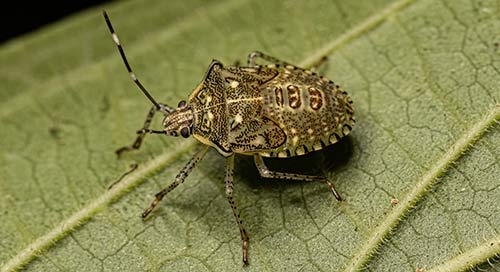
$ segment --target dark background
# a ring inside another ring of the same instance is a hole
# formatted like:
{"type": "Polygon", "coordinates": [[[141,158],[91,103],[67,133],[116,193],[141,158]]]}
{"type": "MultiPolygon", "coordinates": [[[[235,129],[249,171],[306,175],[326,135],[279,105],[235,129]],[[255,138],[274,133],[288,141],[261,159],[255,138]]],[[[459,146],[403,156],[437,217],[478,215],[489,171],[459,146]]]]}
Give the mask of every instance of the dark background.
{"type": "Polygon", "coordinates": [[[59,0],[53,1],[49,0],[29,1],[24,1],[18,0],[16,1],[5,1],[0,5],[1,13],[0,17],[1,29],[0,43],[4,43],[9,40],[40,28],[46,25],[61,19],[79,11],[105,2],[111,2],[104,0],[59,0]]]}

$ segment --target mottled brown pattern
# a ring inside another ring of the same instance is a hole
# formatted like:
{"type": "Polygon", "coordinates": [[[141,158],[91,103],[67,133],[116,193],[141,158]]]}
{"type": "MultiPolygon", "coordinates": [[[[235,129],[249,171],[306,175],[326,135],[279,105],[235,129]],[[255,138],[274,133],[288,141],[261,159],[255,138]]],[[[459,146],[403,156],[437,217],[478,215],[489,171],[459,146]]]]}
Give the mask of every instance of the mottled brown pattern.
{"type": "Polygon", "coordinates": [[[277,106],[283,106],[283,91],[281,87],[282,86],[275,86],[274,88],[275,98],[275,102],[277,106]]]}
{"type": "Polygon", "coordinates": [[[292,109],[296,109],[300,107],[302,103],[301,100],[301,92],[299,88],[297,86],[293,85],[288,85],[286,89],[287,89],[288,104],[292,109]]]}
{"type": "Polygon", "coordinates": [[[226,155],[231,153],[231,149],[228,143],[227,131],[228,121],[226,114],[227,110],[226,105],[225,83],[220,73],[223,68],[219,62],[212,62],[206,75],[205,78],[191,95],[189,101],[193,110],[194,121],[193,126],[193,135],[211,143],[220,153],[226,155]]]}
{"type": "Polygon", "coordinates": [[[233,153],[241,153],[245,154],[258,153],[263,156],[278,157],[286,157],[306,154],[311,151],[319,150],[328,145],[335,143],[350,132],[354,123],[352,101],[347,94],[332,82],[309,71],[289,65],[275,65],[252,67],[224,67],[219,62],[211,65],[206,77],[189,98],[194,116],[193,135],[205,143],[213,146],[222,154],[227,156],[233,153]]]}
{"type": "MultiPolygon", "coordinates": [[[[279,75],[269,82],[261,86],[262,92],[272,96],[276,96],[274,90],[280,87],[285,92],[290,91],[288,87],[293,85],[293,92],[299,91],[303,106],[295,108],[283,106],[277,103],[263,105],[265,113],[278,124],[287,136],[286,142],[278,148],[259,153],[263,156],[274,157],[283,157],[302,155],[315,150],[320,150],[326,146],[334,143],[349,133],[355,121],[353,116],[352,101],[347,94],[332,82],[312,73],[306,73],[303,69],[286,66],[279,69],[279,75]]],[[[285,98],[284,105],[290,104],[290,93],[282,93],[285,98]]]]}
{"type": "Polygon", "coordinates": [[[313,110],[317,110],[320,109],[323,103],[323,99],[320,91],[317,89],[313,87],[308,87],[309,95],[310,106],[313,110]]]}

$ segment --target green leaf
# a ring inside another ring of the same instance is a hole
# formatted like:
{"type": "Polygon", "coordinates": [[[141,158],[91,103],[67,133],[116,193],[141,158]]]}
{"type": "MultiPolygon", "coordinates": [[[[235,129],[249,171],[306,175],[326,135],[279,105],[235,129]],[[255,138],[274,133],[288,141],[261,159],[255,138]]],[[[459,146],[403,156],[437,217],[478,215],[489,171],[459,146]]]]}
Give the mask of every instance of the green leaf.
{"type": "Polygon", "coordinates": [[[500,254],[500,64],[500,12],[498,2],[454,0],[300,1],[157,1],[116,3],[107,8],[134,70],[153,96],[171,105],[187,98],[214,57],[229,65],[237,61],[244,63],[247,54],[256,49],[307,68],[327,55],[328,61],[319,71],[346,89],[353,98],[358,122],[350,136],[327,150],[300,158],[270,161],[272,168],[326,173],[346,200],[338,203],[324,185],[260,179],[250,157],[237,157],[235,171],[235,198],[250,237],[250,266],[242,268],[240,235],[223,190],[224,158],[212,150],[182,185],[168,195],[145,223],[139,217],[158,191],[169,184],[199,146],[196,140],[148,136],[140,150],[117,159],[113,150],[132,142],[150,105],[129,79],[98,9],[92,9],[32,34],[7,43],[0,48],[0,104],[0,261],[3,271],[23,269],[30,271],[236,271],[356,271],[364,268],[373,271],[460,271],[475,268],[491,272],[500,267],[495,255],[500,254]],[[120,177],[136,161],[140,167],[108,191],[107,187],[120,177]]]}

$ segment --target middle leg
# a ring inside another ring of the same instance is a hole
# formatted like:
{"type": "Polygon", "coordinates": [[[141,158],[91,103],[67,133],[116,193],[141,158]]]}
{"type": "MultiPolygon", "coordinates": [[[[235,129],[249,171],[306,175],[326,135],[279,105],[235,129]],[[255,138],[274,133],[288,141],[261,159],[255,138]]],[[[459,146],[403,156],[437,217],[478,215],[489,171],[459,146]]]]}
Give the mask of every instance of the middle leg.
{"type": "Polygon", "coordinates": [[[324,177],[320,176],[306,175],[290,173],[286,173],[282,172],[272,171],[268,169],[263,160],[262,156],[255,154],[254,157],[254,161],[257,168],[261,177],[266,178],[271,178],[291,180],[298,181],[314,181],[324,183],[326,183],[329,187],[336,199],[340,201],[342,200],[341,196],[330,181],[324,177]]]}
{"type": "Polygon", "coordinates": [[[242,241],[243,259],[244,264],[247,265],[248,263],[248,248],[249,238],[239,214],[235,201],[233,199],[233,181],[234,159],[234,155],[232,155],[226,159],[226,172],[224,182],[225,180],[225,189],[226,197],[231,206],[233,213],[239,227],[241,237],[242,241]]]}

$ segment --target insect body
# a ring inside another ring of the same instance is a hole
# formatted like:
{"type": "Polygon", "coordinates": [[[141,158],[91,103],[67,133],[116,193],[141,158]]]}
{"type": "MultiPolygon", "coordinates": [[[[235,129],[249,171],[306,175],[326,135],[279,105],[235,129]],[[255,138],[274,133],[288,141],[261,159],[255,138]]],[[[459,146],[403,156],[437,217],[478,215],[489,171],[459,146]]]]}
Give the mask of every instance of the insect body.
{"type": "Polygon", "coordinates": [[[233,196],[233,177],[234,153],[252,155],[261,177],[326,183],[336,198],[342,200],[330,181],[323,177],[280,172],[269,170],[263,161],[263,157],[276,157],[281,158],[301,155],[321,149],[328,145],[333,144],[350,132],[355,122],[352,102],[349,96],[331,81],[308,70],[302,69],[259,52],[249,54],[247,67],[230,66],[226,67],[218,61],[212,61],[204,78],[190,96],[188,102],[180,101],[176,109],[155,101],[135,76],[125,56],[123,49],[105,11],[104,16],[127,69],[134,81],[153,104],[142,129],[138,131],[138,136],[133,144],[117,150],[117,154],[139,148],[146,134],[153,133],[187,137],[191,135],[206,146],[197,152],[176,177],[174,182],[156,194],[155,199],[143,214],[143,218],[147,217],[165,195],[182,183],[190,172],[212,146],[226,159],[225,192],[239,227],[242,243],[244,264],[248,264],[248,236],[240,218],[233,196]],[[154,115],[159,110],[164,116],[162,131],[148,129],[154,115]],[[258,65],[256,60],[260,58],[272,64],[258,65]]]}
{"type": "Polygon", "coordinates": [[[287,157],[304,154],[310,151],[321,149],[349,133],[354,122],[350,97],[328,80],[315,74],[308,70],[304,70],[266,56],[259,52],[250,54],[249,67],[224,67],[219,61],[213,61],[208,70],[206,77],[194,91],[189,99],[193,116],[193,136],[207,145],[215,147],[219,153],[227,157],[234,153],[251,154],[267,157],[287,157]],[[264,66],[256,65],[254,60],[258,57],[264,58],[277,62],[264,66]]]}

